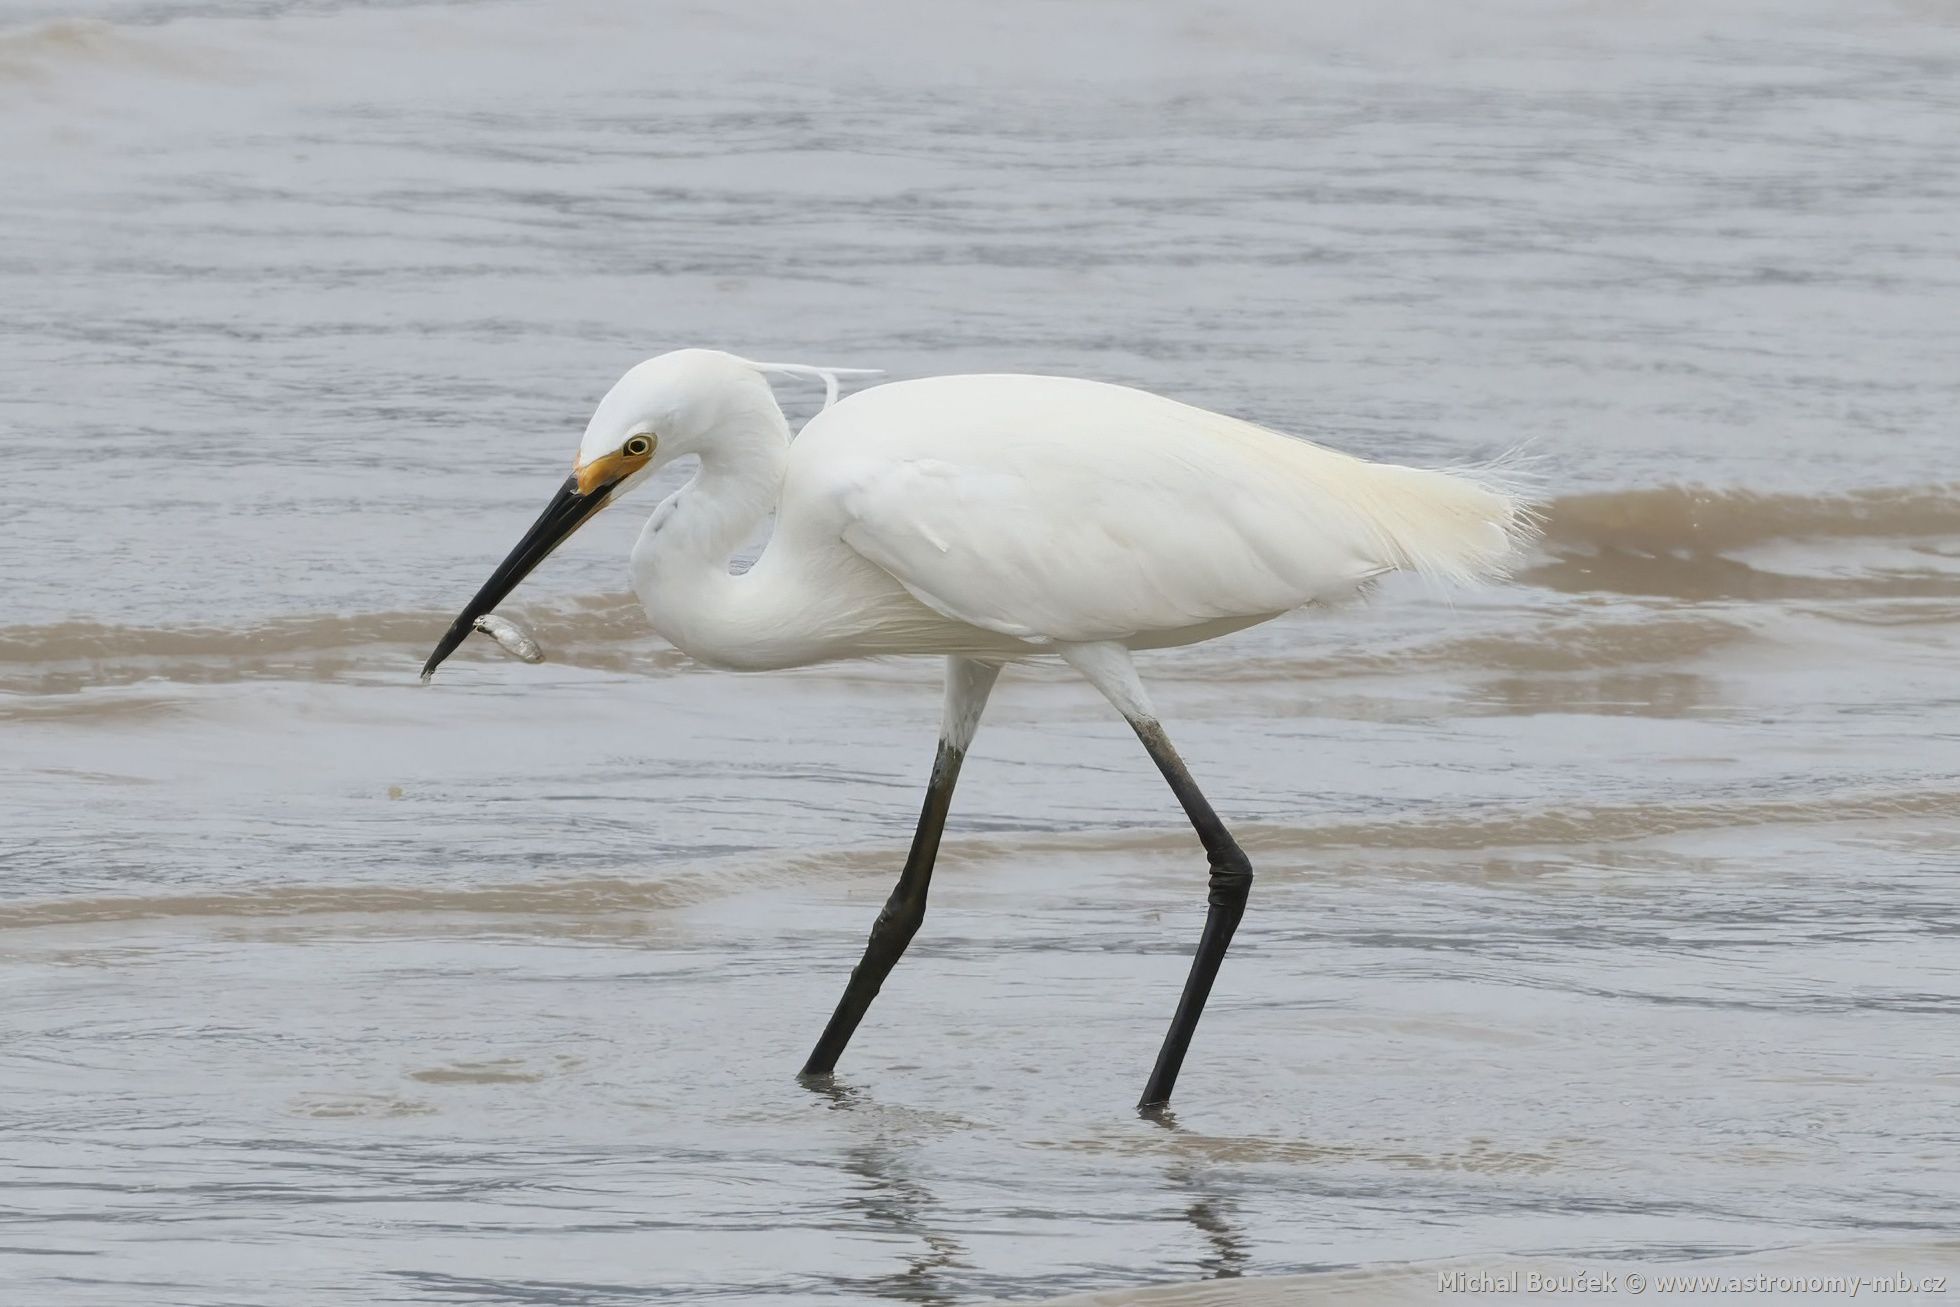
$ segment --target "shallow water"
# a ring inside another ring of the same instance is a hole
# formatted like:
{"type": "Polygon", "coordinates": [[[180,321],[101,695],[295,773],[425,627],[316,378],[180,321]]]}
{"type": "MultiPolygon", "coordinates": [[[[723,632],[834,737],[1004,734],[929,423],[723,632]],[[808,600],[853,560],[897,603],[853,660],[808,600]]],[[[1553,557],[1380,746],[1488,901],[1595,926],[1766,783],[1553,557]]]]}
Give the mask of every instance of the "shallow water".
{"type": "Polygon", "coordinates": [[[1438,1267],[1572,1266],[1933,1271],[1960,1262],[1959,683],[1960,25],[1939,5],[1389,5],[1365,19],[1154,5],[826,6],[0,4],[0,442],[0,1172],[0,1285],[30,1303],[986,1302],[1245,1276],[1164,1303],[1435,1300],[1438,1267]],[[1260,867],[1256,894],[1165,1126],[1130,1115],[1202,918],[1202,861],[1121,721],[1056,668],[1010,671],[965,770],[930,920],[824,1095],[793,1081],[903,855],[937,720],[936,666],[895,663],[746,678],[700,671],[656,643],[623,590],[632,510],[601,518],[512,602],[553,660],[526,668],[476,639],[425,689],[419,659],[558,481],[591,401],[635,359],[697,343],[908,374],[1030,368],[1134,382],[1386,459],[1476,461],[1528,442],[1548,502],[1546,537],[1513,586],[1444,600],[1418,586],[1144,661],[1176,740],[1260,867]]]}

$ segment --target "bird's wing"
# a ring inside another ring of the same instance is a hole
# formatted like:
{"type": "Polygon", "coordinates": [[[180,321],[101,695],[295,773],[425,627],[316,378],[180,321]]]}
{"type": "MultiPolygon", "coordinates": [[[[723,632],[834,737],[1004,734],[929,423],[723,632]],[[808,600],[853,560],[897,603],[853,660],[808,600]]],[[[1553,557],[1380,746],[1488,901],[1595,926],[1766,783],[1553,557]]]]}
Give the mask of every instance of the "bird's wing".
{"type": "Polygon", "coordinates": [[[1434,571],[1489,571],[1507,549],[1518,507],[1496,491],[1456,476],[1367,462],[1143,392],[1051,378],[937,378],[863,392],[822,417],[798,444],[808,467],[818,468],[843,541],[936,611],[962,622],[1025,639],[1068,641],[1106,640],[1270,615],[1350,593],[1367,579],[1402,566],[1434,571]]]}
{"type": "Polygon", "coordinates": [[[843,502],[850,519],[842,538],[857,552],[892,575],[921,602],[952,619],[1024,639],[1078,641],[1128,638],[1142,632],[1176,630],[1217,620],[1283,612],[1311,598],[1258,549],[1259,525],[1247,523],[1246,505],[1233,510],[1202,490],[1181,491],[1144,480],[1122,480],[1085,500],[1020,472],[920,457],[863,469],[843,502]]]}

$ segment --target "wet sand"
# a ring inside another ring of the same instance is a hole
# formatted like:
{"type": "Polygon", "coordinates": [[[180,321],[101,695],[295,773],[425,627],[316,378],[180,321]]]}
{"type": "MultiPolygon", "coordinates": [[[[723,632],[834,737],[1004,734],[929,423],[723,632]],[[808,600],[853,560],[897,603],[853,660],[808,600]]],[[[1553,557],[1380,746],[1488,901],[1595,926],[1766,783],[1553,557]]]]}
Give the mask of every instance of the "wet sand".
{"type": "Polygon", "coordinates": [[[109,2],[73,12],[0,5],[7,186],[0,198],[0,436],[15,474],[0,489],[0,1280],[21,1303],[1127,1303],[1432,1302],[1453,1270],[1932,1275],[1960,1260],[1959,1042],[1960,482],[1953,197],[1960,182],[1960,31],[1930,6],[1512,6],[1469,23],[1432,4],[1378,25],[1269,9],[1194,17],[1172,6],[948,11],[929,32],[899,9],[665,14],[612,5],[184,6],[109,2]],[[1395,581],[1363,603],[1142,660],[1174,739],[1257,863],[1255,895],[1165,1124],[1131,1114],[1203,916],[1203,860],[1124,724],[1057,666],[1010,668],[963,774],[927,924],[824,1093],[794,1080],[903,857],[933,745],[938,667],[904,661],[745,677],[696,669],[648,635],[623,581],[637,505],[600,519],[509,604],[551,655],[528,668],[477,638],[426,688],[414,676],[428,647],[555,484],[593,397],[635,358],[685,343],[915,373],[1029,368],[1136,382],[1382,459],[1470,463],[1527,445],[1547,520],[1514,585],[1454,596],[1395,581]]]}

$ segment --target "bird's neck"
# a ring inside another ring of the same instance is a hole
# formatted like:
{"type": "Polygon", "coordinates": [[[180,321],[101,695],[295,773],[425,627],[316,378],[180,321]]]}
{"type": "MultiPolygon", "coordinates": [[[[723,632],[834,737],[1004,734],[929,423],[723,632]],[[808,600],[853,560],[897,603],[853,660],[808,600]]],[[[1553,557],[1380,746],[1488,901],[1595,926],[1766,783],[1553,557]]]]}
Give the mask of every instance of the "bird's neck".
{"type": "Polygon", "coordinates": [[[742,650],[767,623],[768,615],[755,611],[755,597],[729,569],[732,557],[777,504],[787,467],[789,434],[784,418],[774,403],[726,422],[702,450],[697,475],[654,510],[632,553],[633,586],[654,627],[679,649],[703,661],[725,665],[740,665],[742,650]]]}

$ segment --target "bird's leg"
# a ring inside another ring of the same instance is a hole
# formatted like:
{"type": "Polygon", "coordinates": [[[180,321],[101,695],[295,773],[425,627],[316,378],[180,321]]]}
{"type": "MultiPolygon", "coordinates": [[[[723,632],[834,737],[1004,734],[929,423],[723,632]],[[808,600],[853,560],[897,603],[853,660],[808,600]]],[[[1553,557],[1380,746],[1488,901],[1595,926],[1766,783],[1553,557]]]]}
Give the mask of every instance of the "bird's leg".
{"type": "Polygon", "coordinates": [[[863,958],[851,974],[846,990],[802,1071],[804,1077],[829,1076],[880,988],[924,920],[928,889],[947,813],[960,768],[999,670],[999,665],[954,656],[948,659],[944,717],[939,744],[911,848],[897,884],[874,923],[863,958]]]}
{"type": "Polygon", "coordinates": [[[876,918],[860,963],[853,969],[844,994],[802,1070],[804,1077],[829,1076],[884,982],[923,922],[931,875],[952,793],[964,753],[942,738],[936,754],[918,826],[898,883],[876,918]]]}
{"type": "Polygon", "coordinates": [[[1200,791],[1157,720],[1151,717],[1134,717],[1131,724],[1179,800],[1205,848],[1210,867],[1207,915],[1197,950],[1169,1030],[1138,1105],[1143,1112],[1166,1106],[1200,1017],[1235,930],[1243,916],[1253,877],[1251,863],[1200,791]]]}
{"type": "Polygon", "coordinates": [[[1112,644],[1062,646],[1059,652],[1122,712],[1168,782],[1207,853],[1210,869],[1207,918],[1173,1020],[1138,1105],[1140,1111],[1153,1112],[1167,1105],[1193,1035],[1233,935],[1243,916],[1253,876],[1250,861],[1198,788],[1155,715],[1126,647],[1112,644]]]}

